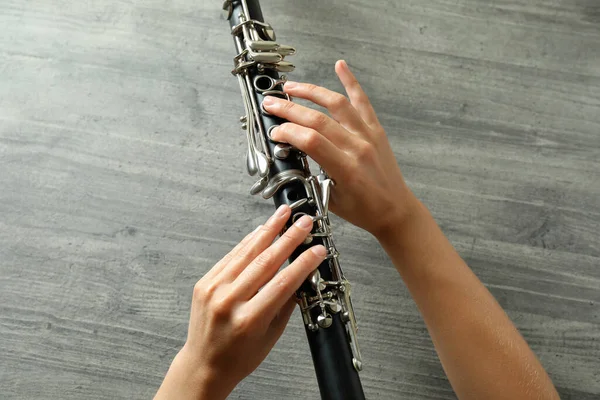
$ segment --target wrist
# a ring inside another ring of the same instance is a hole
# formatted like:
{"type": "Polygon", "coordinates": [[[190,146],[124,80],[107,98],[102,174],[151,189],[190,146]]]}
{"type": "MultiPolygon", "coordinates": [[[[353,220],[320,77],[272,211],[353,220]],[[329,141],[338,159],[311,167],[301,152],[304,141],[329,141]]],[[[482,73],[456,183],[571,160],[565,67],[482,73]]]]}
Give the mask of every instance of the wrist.
{"type": "Polygon", "coordinates": [[[192,351],[185,345],[174,358],[163,382],[154,400],[170,399],[201,400],[225,400],[233,388],[229,389],[223,380],[219,380],[217,374],[195,357],[192,351]]]}
{"type": "Polygon", "coordinates": [[[427,211],[425,207],[415,195],[408,188],[406,191],[406,196],[400,200],[401,204],[387,211],[385,222],[377,231],[372,233],[375,237],[382,245],[397,240],[398,234],[402,232],[406,232],[406,227],[411,225],[413,220],[414,220],[427,211]]]}
{"type": "Polygon", "coordinates": [[[230,383],[228,377],[218,373],[214,368],[206,364],[202,358],[198,356],[198,352],[191,349],[187,343],[186,343],[178,354],[180,363],[188,370],[191,375],[190,381],[194,383],[198,388],[195,399],[200,400],[225,400],[235,387],[236,383],[230,383]]]}

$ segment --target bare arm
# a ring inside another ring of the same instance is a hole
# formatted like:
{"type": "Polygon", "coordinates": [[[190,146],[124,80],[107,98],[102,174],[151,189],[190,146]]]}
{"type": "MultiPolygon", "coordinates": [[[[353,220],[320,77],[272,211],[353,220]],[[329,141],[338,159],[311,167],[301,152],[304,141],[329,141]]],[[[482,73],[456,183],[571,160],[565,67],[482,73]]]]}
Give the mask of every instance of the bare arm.
{"type": "Polygon", "coordinates": [[[404,280],[423,316],[444,369],[457,395],[462,399],[558,399],[558,395],[545,371],[525,341],[495,299],[464,262],[443,234],[426,208],[418,200],[412,199],[412,210],[398,226],[378,238],[404,280]]]}
{"type": "Polygon", "coordinates": [[[549,377],[527,344],[494,298],[463,261],[443,234],[424,205],[416,199],[405,183],[386,136],[367,97],[345,63],[337,62],[336,71],[347,92],[349,98],[315,85],[296,83],[285,84],[285,90],[291,95],[309,100],[328,109],[331,117],[311,109],[279,99],[264,103],[268,111],[290,121],[275,130],[272,135],[275,140],[291,143],[321,164],[337,184],[332,194],[330,209],[335,213],[372,233],[381,243],[404,280],[423,316],[444,369],[457,395],[462,399],[558,399],[558,395],[549,377]]]}

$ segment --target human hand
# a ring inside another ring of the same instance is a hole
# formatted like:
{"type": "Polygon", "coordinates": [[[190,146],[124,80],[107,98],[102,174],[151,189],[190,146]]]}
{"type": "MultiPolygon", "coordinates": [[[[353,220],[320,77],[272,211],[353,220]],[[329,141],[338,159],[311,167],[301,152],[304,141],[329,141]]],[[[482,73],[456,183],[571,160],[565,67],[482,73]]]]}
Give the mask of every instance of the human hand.
{"type": "Polygon", "coordinates": [[[284,204],[264,225],[248,235],[228,254],[211,269],[194,287],[187,341],[173,363],[155,399],[225,399],[237,384],[259,366],[281,335],[295,307],[294,293],[311,272],[325,259],[326,251],[322,245],[317,245],[304,252],[286,268],[277,273],[279,268],[291,254],[304,240],[312,228],[312,219],[308,216],[302,217],[276,241],[271,244],[290,217],[291,209],[284,204]]]}
{"type": "Polygon", "coordinates": [[[312,109],[272,96],[267,96],[262,103],[267,111],[288,121],[272,131],[272,138],[277,141],[289,143],[307,154],[323,167],[336,184],[332,190],[329,204],[332,212],[378,237],[393,224],[397,224],[409,213],[411,204],[416,200],[406,185],[385,133],[368,98],[344,61],[338,61],[334,69],[345,88],[349,98],[327,89],[306,83],[287,82],[283,88],[289,95],[309,100],[327,109],[332,117],[312,109]]]}

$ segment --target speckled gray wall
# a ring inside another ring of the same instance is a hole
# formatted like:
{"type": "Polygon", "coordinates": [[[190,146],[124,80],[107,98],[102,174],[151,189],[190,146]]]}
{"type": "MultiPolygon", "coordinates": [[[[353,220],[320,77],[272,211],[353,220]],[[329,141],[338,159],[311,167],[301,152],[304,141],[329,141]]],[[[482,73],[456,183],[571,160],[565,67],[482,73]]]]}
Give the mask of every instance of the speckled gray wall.
{"type": "MultiPolygon", "coordinates": [[[[243,171],[244,138],[237,125],[242,109],[238,85],[230,74],[234,48],[217,0],[159,0],[133,1],[0,0],[0,391],[3,399],[150,399],[185,336],[192,286],[214,263],[273,210],[272,203],[247,195],[252,181],[243,171]]],[[[404,0],[262,1],[263,11],[278,33],[279,40],[297,47],[295,78],[341,90],[332,70],[336,59],[346,59],[371,97],[409,184],[428,206],[457,249],[502,304],[544,364],[565,399],[587,400],[600,396],[600,10],[597,0],[404,0]]],[[[369,399],[455,399],[418,312],[389,260],[371,236],[334,217],[342,265],[353,284],[365,369],[361,376],[369,399]]],[[[264,364],[235,390],[231,399],[313,399],[319,395],[299,315],[295,315],[284,335],[264,364]]]]}

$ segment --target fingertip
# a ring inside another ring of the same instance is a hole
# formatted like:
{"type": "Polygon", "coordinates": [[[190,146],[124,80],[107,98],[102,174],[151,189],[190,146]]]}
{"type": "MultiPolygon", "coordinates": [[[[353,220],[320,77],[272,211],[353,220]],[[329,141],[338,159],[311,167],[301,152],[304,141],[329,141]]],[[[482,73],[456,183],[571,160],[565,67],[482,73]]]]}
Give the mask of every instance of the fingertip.
{"type": "Polygon", "coordinates": [[[343,65],[342,67],[343,60],[338,60],[335,65],[335,67],[334,69],[336,73],[336,76],[337,74],[339,78],[343,70],[343,65]]]}
{"type": "Polygon", "coordinates": [[[265,96],[262,102],[263,105],[268,107],[274,105],[276,101],[277,100],[275,96],[265,96]]]}
{"type": "Polygon", "coordinates": [[[282,126],[280,125],[275,127],[270,131],[270,136],[272,140],[277,141],[281,141],[281,134],[283,130],[282,126]]]}
{"type": "Polygon", "coordinates": [[[279,206],[274,215],[277,218],[281,218],[286,216],[291,210],[291,208],[286,204],[281,204],[283,205],[279,206]]]}
{"type": "Polygon", "coordinates": [[[284,85],[284,91],[290,90],[296,88],[298,84],[296,83],[298,82],[290,81],[286,81],[284,85]]]}
{"type": "Polygon", "coordinates": [[[317,257],[321,258],[325,258],[325,257],[327,253],[326,248],[322,245],[316,245],[311,248],[311,250],[317,257]]]}

